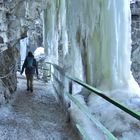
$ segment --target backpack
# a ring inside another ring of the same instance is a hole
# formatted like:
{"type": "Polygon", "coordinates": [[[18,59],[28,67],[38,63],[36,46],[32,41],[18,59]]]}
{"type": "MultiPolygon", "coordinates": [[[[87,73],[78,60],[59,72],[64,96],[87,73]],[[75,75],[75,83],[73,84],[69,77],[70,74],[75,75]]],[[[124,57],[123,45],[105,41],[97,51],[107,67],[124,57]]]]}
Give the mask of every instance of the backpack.
{"type": "Polygon", "coordinates": [[[25,66],[29,69],[33,69],[34,65],[33,67],[33,62],[34,58],[32,57],[27,57],[27,66],[25,66]]]}

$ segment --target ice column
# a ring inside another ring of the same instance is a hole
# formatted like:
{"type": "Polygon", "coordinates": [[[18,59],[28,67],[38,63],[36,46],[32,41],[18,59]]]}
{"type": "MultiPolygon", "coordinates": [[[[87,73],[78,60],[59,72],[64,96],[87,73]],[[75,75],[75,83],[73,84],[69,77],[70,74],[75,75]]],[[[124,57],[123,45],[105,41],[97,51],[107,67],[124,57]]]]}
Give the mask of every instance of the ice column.
{"type": "Polygon", "coordinates": [[[20,50],[21,62],[21,66],[22,66],[26,56],[27,46],[27,38],[23,38],[25,39],[20,40],[20,50]]]}
{"type": "Polygon", "coordinates": [[[131,23],[130,14],[131,16],[130,9],[130,1],[128,0],[123,0],[125,1],[119,0],[105,0],[107,1],[102,1],[101,18],[101,23],[100,21],[101,27],[101,55],[100,53],[101,61],[101,67],[102,75],[101,73],[102,79],[101,84],[103,85],[107,85],[108,87],[112,89],[117,88],[129,88],[134,90],[134,88],[137,89],[138,87],[137,83],[135,82],[130,70],[131,64],[130,58],[131,54],[131,29],[130,27],[131,23]]]}
{"type": "Polygon", "coordinates": [[[55,0],[52,1],[49,1],[45,10],[44,11],[43,28],[44,28],[43,35],[43,44],[45,49],[45,53],[46,53],[48,57],[49,55],[49,61],[50,61],[57,64],[58,60],[58,34],[57,19],[58,21],[57,12],[57,6],[59,5],[59,1],[55,0]]]}

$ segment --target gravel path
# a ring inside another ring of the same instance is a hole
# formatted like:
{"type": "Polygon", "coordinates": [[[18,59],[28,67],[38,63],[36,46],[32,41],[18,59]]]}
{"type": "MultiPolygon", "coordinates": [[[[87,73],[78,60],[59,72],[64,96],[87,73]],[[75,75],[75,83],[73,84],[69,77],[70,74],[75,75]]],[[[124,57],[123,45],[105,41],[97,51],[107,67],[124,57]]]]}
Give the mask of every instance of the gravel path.
{"type": "Polygon", "coordinates": [[[32,93],[26,91],[26,83],[25,79],[18,79],[18,87],[15,99],[12,103],[12,105],[8,105],[5,107],[0,108],[0,140],[78,140],[78,138],[74,131],[69,123],[66,123],[66,119],[64,114],[60,107],[59,106],[54,96],[51,83],[46,84],[40,81],[35,81],[34,84],[34,92],[32,93]]]}

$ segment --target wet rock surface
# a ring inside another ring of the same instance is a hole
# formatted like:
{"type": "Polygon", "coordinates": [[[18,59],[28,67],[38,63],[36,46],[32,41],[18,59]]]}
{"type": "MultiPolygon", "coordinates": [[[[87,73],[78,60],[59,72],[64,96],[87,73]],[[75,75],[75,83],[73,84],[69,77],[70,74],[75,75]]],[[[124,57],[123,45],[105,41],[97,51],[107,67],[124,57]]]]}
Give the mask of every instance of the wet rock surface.
{"type": "Polygon", "coordinates": [[[132,63],[131,67],[132,73],[135,79],[140,86],[140,1],[138,1],[136,0],[135,2],[131,4],[131,17],[132,21],[131,26],[131,30],[132,44],[132,48],[131,57],[132,63]]]}

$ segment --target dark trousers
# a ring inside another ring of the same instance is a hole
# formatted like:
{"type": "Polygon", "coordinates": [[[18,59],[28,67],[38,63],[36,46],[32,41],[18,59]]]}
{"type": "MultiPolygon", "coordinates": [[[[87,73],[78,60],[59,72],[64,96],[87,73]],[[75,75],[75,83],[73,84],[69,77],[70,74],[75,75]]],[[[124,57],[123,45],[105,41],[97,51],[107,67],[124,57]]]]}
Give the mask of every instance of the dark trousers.
{"type": "Polygon", "coordinates": [[[35,75],[31,74],[26,74],[27,84],[27,88],[29,89],[33,89],[33,76],[35,75]]]}

